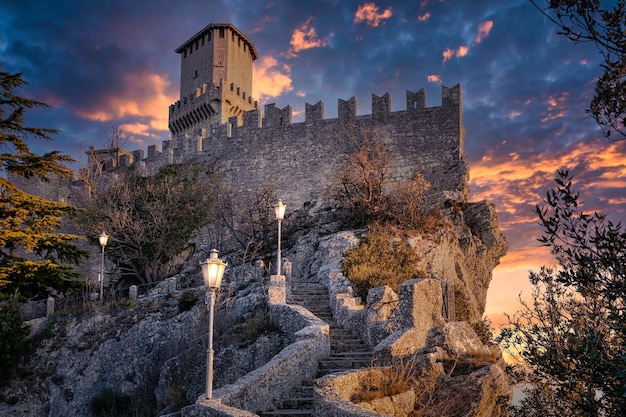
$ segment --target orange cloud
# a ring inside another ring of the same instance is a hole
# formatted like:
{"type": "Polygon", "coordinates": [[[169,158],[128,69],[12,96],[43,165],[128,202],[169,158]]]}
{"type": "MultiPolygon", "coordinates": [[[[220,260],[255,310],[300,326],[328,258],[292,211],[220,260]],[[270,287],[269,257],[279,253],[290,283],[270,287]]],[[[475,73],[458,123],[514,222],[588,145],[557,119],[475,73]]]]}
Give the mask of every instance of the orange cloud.
{"type": "Polygon", "coordinates": [[[392,9],[388,8],[383,12],[381,14],[379,7],[374,3],[366,3],[359,6],[355,14],[354,23],[366,22],[366,26],[376,27],[380,24],[382,20],[389,19],[392,15],[392,9]]]}
{"type": "Polygon", "coordinates": [[[312,17],[311,17],[298,28],[293,31],[290,43],[290,49],[288,53],[288,57],[295,57],[300,51],[313,48],[325,47],[328,43],[328,39],[320,39],[317,34],[315,28],[311,26],[312,17]]]}
{"type": "MultiPolygon", "coordinates": [[[[471,45],[473,47],[478,44],[482,42],[489,34],[493,27],[493,21],[486,21],[479,24],[478,33],[471,45]]],[[[452,48],[447,48],[443,53],[443,63],[451,59],[452,57],[461,58],[465,56],[469,53],[470,47],[466,46],[459,46],[455,52],[452,48]]]]}
{"type": "Polygon", "coordinates": [[[569,94],[568,92],[564,92],[559,94],[553,94],[549,96],[547,102],[548,108],[542,115],[541,121],[544,122],[552,120],[566,116],[568,110],[565,104],[569,94]]]}
{"type": "MultiPolygon", "coordinates": [[[[471,177],[472,201],[488,200],[496,205],[501,229],[509,240],[509,251],[493,272],[493,278],[489,287],[485,314],[496,328],[507,321],[502,312],[512,314],[520,309],[519,296],[527,301],[533,289],[528,279],[529,271],[539,271],[541,266],[554,266],[556,262],[546,247],[541,246],[537,239],[543,232],[532,209],[535,205],[540,204],[545,191],[554,186],[555,170],[560,167],[576,167],[575,181],[585,204],[585,211],[614,212],[623,213],[626,205],[626,197],[621,197],[626,186],[626,141],[609,145],[600,137],[595,141],[589,141],[566,147],[557,152],[543,153],[537,152],[531,157],[521,157],[519,153],[512,151],[498,156],[498,148],[508,145],[507,141],[503,141],[471,166],[471,177]]],[[[559,100],[555,99],[551,103],[558,107],[559,100]]]]}
{"type": "Polygon", "coordinates": [[[444,51],[443,54],[443,61],[444,63],[454,57],[460,58],[466,56],[470,49],[466,46],[461,46],[455,51],[449,48],[444,51]]]}
{"type": "Polygon", "coordinates": [[[474,41],[474,44],[478,44],[482,42],[489,34],[493,27],[493,21],[486,21],[481,23],[480,22],[478,29],[478,33],[474,41]]]}
{"type": "Polygon", "coordinates": [[[254,66],[253,77],[254,82],[253,87],[253,95],[261,102],[267,99],[279,96],[284,93],[292,91],[293,87],[291,77],[291,70],[289,66],[285,64],[280,65],[276,59],[270,56],[265,56],[256,61],[254,66]]]}
{"type": "Polygon", "coordinates": [[[428,12],[427,12],[420,16],[418,16],[418,21],[422,22],[428,20],[431,16],[432,15],[428,12]]]}
{"type": "Polygon", "coordinates": [[[103,122],[107,122],[128,117],[142,117],[147,119],[147,123],[153,131],[168,131],[168,112],[163,110],[178,99],[176,95],[168,93],[170,82],[168,76],[152,73],[130,73],[123,76],[124,87],[119,92],[103,98],[99,102],[99,107],[94,109],[80,109],[76,111],[78,116],[86,119],[103,122]]]}
{"type": "Polygon", "coordinates": [[[441,77],[440,75],[432,74],[430,75],[428,75],[427,80],[428,82],[435,83],[440,83],[442,82],[441,77]]]}

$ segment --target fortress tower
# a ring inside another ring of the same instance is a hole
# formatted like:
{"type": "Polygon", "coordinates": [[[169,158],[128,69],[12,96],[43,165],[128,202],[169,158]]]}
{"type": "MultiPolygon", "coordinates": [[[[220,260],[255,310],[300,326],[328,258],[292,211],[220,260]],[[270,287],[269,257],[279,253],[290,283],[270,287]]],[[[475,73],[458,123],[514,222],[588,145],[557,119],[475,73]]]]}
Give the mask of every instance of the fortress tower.
{"type": "Polygon", "coordinates": [[[213,124],[217,123],[222,124],[227,122],[229,117],[237,116],[240,122],[244,111],[255,110],[259,105],[252,97],[252,84],[253,62],[258,57],[254,44],[232,24],[219,24],[211,23],[180,46],[175,52],[181,56],[180,100],[170,106],[169,113],[169,128],[173,139],[185,137],[206,136],[213,124]]]}

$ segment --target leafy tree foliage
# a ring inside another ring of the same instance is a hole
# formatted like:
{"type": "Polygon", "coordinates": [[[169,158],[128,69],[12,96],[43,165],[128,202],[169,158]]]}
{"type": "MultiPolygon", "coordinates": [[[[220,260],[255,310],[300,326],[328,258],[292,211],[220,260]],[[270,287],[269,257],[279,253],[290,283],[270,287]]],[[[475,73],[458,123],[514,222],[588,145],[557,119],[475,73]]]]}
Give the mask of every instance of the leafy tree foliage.
{"type": "Polygon", "coordinates": [[[53,177],[71,177],[72,172],[64,163],[73,161],[70,157],[54,151],[41,155],[32,153],[27,142],[29,138],[50,140],[57,130],[25,126],[24,116],[27,109],[47,106],[43,103],[14,95],[13,90],[25,84],[21,75],[0,71],[0,146],[2,150],[0,156],[0,198],[0,294],[13,294],[16,290],[24,297],[44,296],[53,290],[65,292],[74,289],[80,288],[81,284],[75,280],[76,275],[71,264],[78,264],[87,254],[72,243],[80,236],[58,232],[63,219],[76,214],[77,209],[65,203],[53,201],[26,193],[14,186],[10,179],[20,177],[48,182],[53,177]]]}
{"type": "Polygon", "coordinates": [[[618,140],[626,138],[626,127],[624,123],[626,112],[626,41],[626,0],[618,0],[614,2],[603,2],[596,0],[529,0],[545,15],[560,28],[559,32],[574,42],[593,42],[598,48],[604,59],[603,69],[604,73],[598,80],[595,90],[595,95],[592,99],[588,110],[602,129],[604,135],[609,140],[618,140]],[[616,139],[611,138],[611,132],[616,132],[620,137],[616,139]],[[544,8],[538,3],[545,4],[544,8]],[[606,7],[608,3],[613,7],[606,7]]]}
{"type": "Polygon", "coordinates": [[[100,190],[86,209],[83,223],[88,233],[95,237],[104,231],[109,235],[107,250],[108,257],[115,260],[125,278],[142,284],[156,282],[163,278],[161,274],[166,265],[182,252],[195,232],[212,221],[210,214],[215,195],[214,190],[217,179],[206,172],[199,163],[163,166],[155,176],[142,176],[132,170],[118,177],[108,186],[100,190]]]}
{"type": "Polygon", "coordinates": [[[0,369],[3,369],[0,373],[0,387],[8,382],[14,374],[20,359],[25,352],[28,343],[28,339],[29,332],[20,313],[15,296],[11,297],[8,301],[0,303],[0,369]]]}
{"type": "Polygon", "coordinates": [[[559,264],[558,268],[543,267],[539,272],[531,272],[530,280],[534,287],[531,302],[522,301],[522,309],[511,317],[499,336],[500,344],[521,362],[512,372],[518,382],[529,383],[528,395],[516,412],[519,416],[623,416],[626,409],[626,324],[624,315],[626,298],[626,233],[620,223],[611,222],[604,214],[583,212],[578,192],[573,189],[571,176],[567,170],[558,170],[557,187],[546,193],[544,206],[535,209],[544,231],[539,241],[549,247],[559,264]]]}

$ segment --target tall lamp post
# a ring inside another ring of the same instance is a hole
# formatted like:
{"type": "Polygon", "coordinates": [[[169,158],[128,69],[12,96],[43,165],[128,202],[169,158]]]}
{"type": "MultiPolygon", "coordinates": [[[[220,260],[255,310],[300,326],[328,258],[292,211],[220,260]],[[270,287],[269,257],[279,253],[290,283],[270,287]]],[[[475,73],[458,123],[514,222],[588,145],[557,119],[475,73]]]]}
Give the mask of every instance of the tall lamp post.
{"type": "Polygon", "coordinates": [[[99,242],[101,246],[102,249],[101,254],[101,263],[100,286],[100,301],[103,302],[103,291],[104,269],[104,254],[105,246],[107,245],[108,239],[109,236],[103,231],[101,235],[99,237],[99,242]]]}
{"type": "Polygon", "coordinates": [[[224,272],[227,265],[218,258],[218,251],[213,248],[208,259],[200,264],[201,266],[204,283],[210,289],[209,306],[209,343],[207,351],[206,395],[206,400],[212,400],[213,361],[213,328],[214,314],[215,294],[216,290],[220,287],[224,272]]]}
{"type": "Polygon", "coordinates": [[[278,237],[277,260],[277,275],[280,276],[281,274],[281,223],[284,218],[286,207],[282,202],[283,201],[279,199],[277,206],[275,208],[275,212],[276,218],[278,222],[278,237]]]}

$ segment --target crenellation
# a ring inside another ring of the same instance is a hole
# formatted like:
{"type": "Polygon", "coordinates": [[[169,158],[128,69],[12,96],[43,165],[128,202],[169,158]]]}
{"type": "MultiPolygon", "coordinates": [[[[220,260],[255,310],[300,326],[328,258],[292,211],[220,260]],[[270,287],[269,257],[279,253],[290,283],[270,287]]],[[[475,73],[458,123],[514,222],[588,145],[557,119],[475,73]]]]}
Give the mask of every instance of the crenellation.
{"type": "Polygon", "coordinates": [[[125,169],[131,166],[133,162],[132,153],[131,155],[123,154],[125,155],[120,155],[119,160],[119,166],[121,169],[125,169]]]}
{"type": "Polygon", "coordinates": [[[382,96],[378,96],[372,93],[372,116],[375,120],[384,119],[388,118],[388,117],[391,112],[391,97],[390,93],[386,93],[382,96]]]}
{"type": "MultiPolygon", "coordinates": [[[[157,158],[160,154],[158,145],[150,145],[147,150],[148,152],[148,158],[149,160],[153,160],[157,158]]],[[[170,141],[164,141],[162,146],[166,146],[165,143],[170,141]]]]}
{"type": "Polygon", "coordinates": [[[287,125],[292,123],[292,107],[289,105],[279,110],[274,102],[265,106],[265,116],[262,123],[264,127],[276,126],[280,126],[287,125]]]}
{"type": "Polygon", "coordinates": [[[243,119],[243,128],[260,128],[262,125],[262,120],[263,118],[261,113],[257,108],[255,110],[244,112],[243,119]]]}
{"type": "Polygon", "coordinates": [[[311,105],[308,103],[305,104],[305,122],[310,123],[320,120],[324,120],[325,116],[325,109],[323,101],[320,101],[314,105],[311,105]]]}
{"type": "Polygon", "coordinates": [[[351,120],[357,118],[358,103],[356,98],[352,97],[347,101],[338,98],[338,120],[351,120]]]}
{"type": "Polygon", "coordinates": [[[409,90],[406,90],[406,111],[415,111],[426,108],[426,91],[422,88],[417,92],[413,92],[409,90]]]}
{"type": "Polygon", "coordinates": [[[461,107],[462,105],[461,94],[461,90],[459,85],[451,88],[442,87],[442,106],[457,107],[461,107]]]}
{"type": "Polygon", "coordinates": [[[144,158],[144,151],[142,150],[136,150],[132,152],[134,162],[138,161],[142,161],[144,158]]]}

